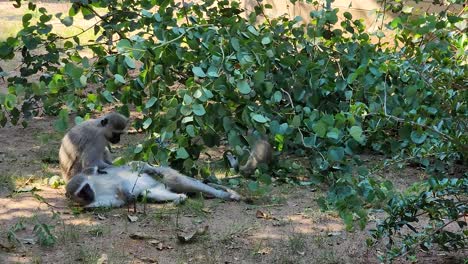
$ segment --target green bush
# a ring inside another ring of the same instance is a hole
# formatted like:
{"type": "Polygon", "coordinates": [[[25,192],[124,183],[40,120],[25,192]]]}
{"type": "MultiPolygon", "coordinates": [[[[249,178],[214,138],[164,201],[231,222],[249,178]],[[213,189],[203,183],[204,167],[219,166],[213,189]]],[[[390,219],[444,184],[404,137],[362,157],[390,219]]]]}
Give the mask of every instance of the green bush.
{"type": "MultiPolygon", "coordinates": [[[[365,167],[359,156],[364,150],[383,154],[387,158],[381,165],[417,163],[438,179],[447,177],[447,170],[456,163],[466,163],[467,151],[466,117],[467,113],[466,67],[467,55],[466,15],[452,13],[448,9],[438,14],[420,13],[416,15],[400,1],[386,2],[388,10],[401,12],[386,26],[394,36],[393,43],[386,43],[383,29],[370,36],[361,20],[355,19],[346,11],[339,20],[338,9],[327,8],[310,12],[310,23],[303,23],[299,17],[292,19],[286,16],[271,18],[265,16],[263,11],[271,5],[258,5],[253,13],[245,14],[237,2],[221,1],[206,1],[199,4],[175,3],[171,0],[97,0],[93,1],[81,0],[73,3],[68,13],[54,15],[66,26],[73,26],[75,16],[80,13],[87,19],[98,19],[89,29],[95,33],[97,39],[83,44],[78,36],[64,37],[51,32],[53,15],[40,7],[38,19],[28,13],[23,16],[23,28],[17,35],[0,44],[0,58],[8,60],[18,56],[22,62],[18,75],[7,75],[8,94],[0,94],[0,124],[17,123],[37,114],[41,108],[48,114],[60,116],[56,124],[57,129],[66,129],[68,112],[76,112],[84,116],[109,104],[116,105],[120,112],[128,115],[131,110],[142,113],[143,118],[135,120],[134,127],[147,133],[146,139],[134,147],[131,158],[173,166],[186,172],[209,174],[209,167],[197,161],[203,149],[227,143],[237,156],[246,155],[242,148],[257,137],[267,136],[279,154],[290,153],[303,157],[301,165],[286,159],[278,162],[274,171],[257,174],[248,185],[252,191],[257,191],[260,182],[269,184],[272,176],[289,183],[298,180],[294,171],[307,170],[310,178],[306,183],[326,182],[329,186],[328,195],[319,201],[323,207],[337,209],[350,230],[356,222],[363,228],[367,222],[367,208],[390,202],[389,220],[393,224],[405,208],[404,203],[394,204],[397,198],[405,200],[411,197],[398,196],[390,182],[378,180],[378,171],[365,167]]],[[[393,236],[394,224],[380,226],[380,236],[393,236]]],[[[460,180],[461,190],[466,190],[466,180],[460,180]]],[[[466,234],[460,234],[457,240],[466,241],[466,234]]],[[[34,3],[28,3],[29,11],[37,8],[34,3]]],[[[16,7],[23,3],[17,0],[16,7]]]]}

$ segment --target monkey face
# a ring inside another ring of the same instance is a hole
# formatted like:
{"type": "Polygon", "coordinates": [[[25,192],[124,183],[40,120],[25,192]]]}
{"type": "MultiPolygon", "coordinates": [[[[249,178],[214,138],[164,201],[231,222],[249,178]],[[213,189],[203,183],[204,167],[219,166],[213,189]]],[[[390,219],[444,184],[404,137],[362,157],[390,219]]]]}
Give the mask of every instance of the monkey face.
{"type": "Polygon", "coordinates": [[[113,144],[119,143],[120,141],[120,135],[123,133],[119,132],[112,132],[112,135],[109,139],[108,137],[109,142],[111,142],[113,144]]]}
{"type": "MultiPolygon", "coordinates": [[[[81,205],[87,205],[93,202],[95,198],[95,194],[94,191],[88,183],[86,183],[79,187],[79,190],[72,190],[74,186],[79,183],[77,183],[71,182],[67,184],[67,189],[66,196],[81,205]]],[[[80,178],[80,183],[83,179],[82,174],[77,176],[73,178],[80,178]]]]}

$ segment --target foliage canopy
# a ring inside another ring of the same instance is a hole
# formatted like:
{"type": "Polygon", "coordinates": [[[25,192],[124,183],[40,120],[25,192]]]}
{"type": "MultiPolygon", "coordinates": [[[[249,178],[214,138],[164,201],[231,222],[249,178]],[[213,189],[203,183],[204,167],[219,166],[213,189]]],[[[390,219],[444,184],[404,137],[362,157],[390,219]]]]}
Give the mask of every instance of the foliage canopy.
{"type": "MultiPolygon", "coordinates": [[[[272,6],[259,4],[251,14],[245,14],[237,2],[207,0],[199,4],[176,3],[172,0],[74,0],[68,14],[54,15],[66,27],[74,25],[74,17],[80,14],[86,19],[94,19],[96,23],[82,32],[93,30],[96,40],[83,43],[79,35],[63,36],[53,32],[52,15],[32,2],[28,3],[29,12],[22,17],[23,29],[15,36],[0,43],[0,59],[7,60],[20,56],[22,62],[18,74],[0,73],[8,79],[8,94],[0,94],[0,124],[17,123],[44,110],[47,114],[58,115],[57,129],[66,129],[69,112],[76,112],[87,118],[89,112],[101,111],[106,104],[117,105],[118,111],[128,115],[132,109],[143,115],[133,123],[136,129],[148,132],[145,141],[131,149],[133,158],[161,164],[169,164],[187,172],[210,175],[210,168],[196,162],[204,148],[227,143],[237,156],[245,156],[244,146],[265,135],[274,143],[278,155],[289,153],[306,157],[301,164],[280,158],[276,170],[268,173],[259,170],[247,186],[253,191],[271,182],[271,176],[284,181],[306,184],[329,183],[328,196],[320,201],[323,208],[336,208],[350,229],[356,221],[363,228],[368,220],[368,206],[383,206],[390,216],[377,228],[374,238],[393,237],[396,229],[413,221],[420,209],[433,216],[433,211],[440,212],[447,206],[457,212],[447,212],[454,222],[468,211],[457,202],[438,204],[452,198],[451,194],[466,194],[466,174],[460,179],[444,179],[450,167],[457,163],[466,164],[467,154],[467,91],[466,64],[467,56],[466,13],[456,14],[447,10],[436,14],[421,12],[416,14],[401,1],[386,1],[386,11],[400,12],[386,26],[393,38],[385,36],[383,29],[369,35],[362,21],[345,12],[340,15],[337,9],[318,8],[310,13],[310,22],[304,24],[300,17],[266,18],[264,11],[272,6]],[[367,168],[358,156],[365,151],[380,153],[388,159],[381,166],[418,164],[434,177],[427,185],[422,183],[419,196],[398,196],[391,183],[378,179],[379,168],[367,168]],[[307,179],[295,177],[304,171],[311,176],[307,179]],[[442,183],[445,189],[432,190],[442,183]],[[34,19],[32,11],[41,14],[34,19]],[[438,202],[427,203],[428,197],[438,202]]],[[[467,232],[456,234],[457,244],[445,246],[454,236],[435,236],[431,243],[437,243],[445,249],[463,248],[467,232]]],[[[429,246],[428,240],[405,240],[400,247],[389,252],[390,259],[410,251],[406,244],[429,246]]],[[[441,214],[435,214],[437,223],[443,222],[441,214]]],[[[15,6],[24,4],[17,0],[15,6]]]]}

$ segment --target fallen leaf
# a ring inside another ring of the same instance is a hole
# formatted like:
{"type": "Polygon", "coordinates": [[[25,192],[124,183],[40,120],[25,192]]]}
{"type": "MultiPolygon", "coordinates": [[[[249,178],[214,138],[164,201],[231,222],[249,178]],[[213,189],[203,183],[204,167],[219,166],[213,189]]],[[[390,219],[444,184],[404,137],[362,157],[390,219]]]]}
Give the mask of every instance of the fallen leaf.
{"type": "Polygon", "coordinates": [[[138,221],[138,217],[133,215],[127,215],[128,219],[130,222],[134,222],[138,221]]]}
{"type": "Polygon", "coordinates": [[[152,239],[154,240],[149,240],[148,243],[154,246],[155,245],[159,245],[157,244],[162,243],[158,240],[152,239]]]}
{"type": "Polygon", "coordinates": [[[98,214],[97,217],[99,220],[105,220],[108,219],[104,216],[100,214],[98,214]]]}
{"type": "Polygon", "coordinates": [[[335,231],[336,232],[330,232],[326,234],[329,236],[337,236],[341,235],[341,232],[335,231]]]}
{"type": "Polygon", "coordinates": [[[22,243],[27,244],[34,245],[36,243],[34,239],[35,238],[25,238],[21,239],[22,243]]]}
{"type": "Polygon", "coordinates": [[[144,262],[145,263],[158,263],[158,261],[154,259],[147,257],[139,257],[138,259],[144,262]]]}
{"type": "Polygon", "coordinates": [[[107,254],[103,253],[105,254],[102,254],[100,258],[98,259],[96,263],[99,264],[107,264],[108,262],[108,258],[107,254]]]}
{"type": "Polygon", "coordinates": [[[39,191],[41,190],[39,189],[34,186],[28,186],[26,187],[20,188],[15,190],[16,193],[28,192],[39,191]]]}
{"type": "Polygon", "coordinates": [[[129,237],[133,239],[138,240],[150,239],[154,238],[142,232],[138,232],[138,231],[130,234],[129,233],[129,237]]]}
{"type": "Polygon", "coordinates": [[[1,243],[0,244],[0,250],[2,250],[6,252],[12,252],[14,248],[13,246],[7,246],[1,243]]]}
{"type": "Polygon", "coordinates": [[[181,233],[177,234],[177,236],[178,240],[182,243],[192,242],[197,237],[202,235],[206,233],[208,229],[208,226],[203,226],[205,227],[198,228],[197,230],[189,232],[190,233],[181,233]]]}
{"type": "Polygon", "coordinates": [[[272,250],[273,249],[269,247],[265,247],[265,248],[260,249],[255,253],[257,254],[264,255],[269,254],[272,250]]]}
{"type": "Polygon", "coordinates": [[[264,211],[257,210],[256,215],[257,218],[261,218],[267,220],[279,220],[271,215],[271,214],[263,212],[264,211]]]}
{"type": "Polygon", "coordinates": [[[214,211],[210,210],[210,208],[202,208],[202,211],[205,213],[210,214],[214,211]]]}

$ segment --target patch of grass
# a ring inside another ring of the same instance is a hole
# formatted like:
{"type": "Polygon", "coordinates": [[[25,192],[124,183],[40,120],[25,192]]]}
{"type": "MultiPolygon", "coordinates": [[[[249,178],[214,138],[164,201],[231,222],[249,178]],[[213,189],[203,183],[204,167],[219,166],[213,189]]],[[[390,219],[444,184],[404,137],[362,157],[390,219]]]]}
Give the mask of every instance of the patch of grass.
{"type": "Polygon", "coordinates": [[[155,221],[159,223],[164,223],[164,224],[168,222],[172,219],[172,215],[176,214],[177,212],[177,208],[170,204],[164,204],[162,208],[158,208],[152,215],[154,220],[155,221]]]}
{"type": "Polygon", "coordinates": [[[225,231],[219,234],[218,241],[223,244],[228,244],[232,241],[234,237],[243,235],[247,233],[249,231],[256,228],[246,223],[236,223],[234,224],[226,227],[225,231]]]}
{"type": "Polygon", "coordinates": [[[95,225],[97,226],[92,226],[88,231],[89,234],[95,237],[99,237],[110,233],[110,228],[109,226],[95,225]]]}
{"type": "Polygon", "coordinates": [[[97,248],[93,247],[89,247],[82,244],[80,244],[79,247],[76,260],[80,262],[81,263],[86,263],[93,264],[97,263],[97,262],[100,257],[99,253],[97,248]]]}
{"type": "Polygon", "coordinates": [[[59,229],[59,238],[61,243],[73,242],[77,242],[80,241],[80,236],[79,227],[74,225],[65,225],[62,221],[62,227],[60,231],[59,229]]]}
{"type": "Polygon", "coordinates": [[[15,177],[11,175],[2,175],[4,176],[0,176],[0,194],[6,192],[6,193],[10,193],[16,189],[16,177],[15,177]]]}
{"type": "Polygon", "coordinates": [[[205,208],[204,203],[204,199],[200,197],[198,198],[192,198],[188,199],[182,204],[179,207],[181,211],[181,214],[186,215],[193,215],[199,217],[206,217],[206,213],[204,209],[205,208]]]}
{"type": "Polygon", "coordinates": [[[25,219],[21,218],[14,224],[15,225],[10,226],[7,232],[7,237],[9,242],[13,245],[22,245],[21,241],[20,241],[16,235],[16,232],[26,229],[24,222],[25,222],[25,219]]]}
{"type": "Polygon", "coordinates": [[[300,233],[295,233],[293,232],[292,234],[288,236],[288,249],[292,252],[296,254],[300,254],[305,252],[306,248],[306,237],[304,234],[300,233]]]}

